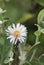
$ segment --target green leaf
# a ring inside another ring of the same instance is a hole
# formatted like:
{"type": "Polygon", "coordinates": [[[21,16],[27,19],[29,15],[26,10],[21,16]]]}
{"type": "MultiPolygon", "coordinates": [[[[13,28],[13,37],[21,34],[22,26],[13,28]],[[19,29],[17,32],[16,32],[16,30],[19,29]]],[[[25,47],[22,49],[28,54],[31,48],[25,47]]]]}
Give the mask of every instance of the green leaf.
{"type": "Polygon", "coordinates": [[[39,56],[39,61],[43,63],[44,63],[44,54],[43,54],[39,56]]]}
{"type": "Polygon", "coordinates": [[[41,32],[38,30],[34,33],[36,36],[40,36],[41,32]]]}
{"type": "Polygon", "coordinates": [[[42,45],[43,43],[44,45],[44,34],[41,34],[39,38],[39,39],[42,45]]]}
{"type": "Polygon", "coordinates": [[[43,29],[44,27],[44,9],[42,9],[39,14],[38,16],[38,20],[37,18],[38,21],[38,23],[43,29]]]}
{"type": "Polygon", "coordinates": [[[10,43],[6,38],[5,36],[5,42],[2,48],[1,57],[1,63],[3,64],[5,60],[5,59],[9,58],[10,51],[12,47],[12,43],[11,45],[10,43]]]}

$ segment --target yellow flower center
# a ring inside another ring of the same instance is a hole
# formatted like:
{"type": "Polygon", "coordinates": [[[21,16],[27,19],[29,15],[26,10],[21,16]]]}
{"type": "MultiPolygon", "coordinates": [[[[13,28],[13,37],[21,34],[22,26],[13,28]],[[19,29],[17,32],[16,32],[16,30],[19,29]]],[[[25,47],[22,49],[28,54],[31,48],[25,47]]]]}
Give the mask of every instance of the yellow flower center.
{"type": "Polygon", "coordinates": [[[20,35],[20,31],[17,30],[13,32],[13,35],[17,37],[20,35]]]}

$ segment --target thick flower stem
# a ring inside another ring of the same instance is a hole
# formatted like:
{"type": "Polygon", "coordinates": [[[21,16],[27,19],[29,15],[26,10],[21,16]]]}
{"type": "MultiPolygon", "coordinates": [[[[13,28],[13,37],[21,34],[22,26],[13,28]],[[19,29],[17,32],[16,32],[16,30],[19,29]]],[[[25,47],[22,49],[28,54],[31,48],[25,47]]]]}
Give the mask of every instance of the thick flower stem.
{"type": "Polygon", "coordinates": [[[9,65],[11,65],[11,62],[9,62],[9,65]]]}
{"type": "Polygon", "coordinates": [[[14,53],[13,60],[14,58],[13,65],[19,65],[19,57],[18,59],[19,55],[18,47],[16,46],[14,46],[14,53]]]}

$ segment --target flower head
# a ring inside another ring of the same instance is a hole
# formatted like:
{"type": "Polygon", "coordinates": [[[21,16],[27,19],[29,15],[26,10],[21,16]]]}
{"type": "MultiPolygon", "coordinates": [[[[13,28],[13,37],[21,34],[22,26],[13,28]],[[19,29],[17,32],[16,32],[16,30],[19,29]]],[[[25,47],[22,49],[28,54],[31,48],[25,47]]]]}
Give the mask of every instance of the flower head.
{"type": "Polygon", "coordinates": [[[20,43],[21,43],[25,41],[27,35],[27,31],[25,26],[21,24],[20,26],[20,23],[18,23],[15,27],[15,25],[14,23],[11,27],[10,25],[6,31],[7,33],[8,38],[7,36],[7,39],[10,39],[10,42],[13,42],[11,43],[16,44],[18,40],[20,43]]]}

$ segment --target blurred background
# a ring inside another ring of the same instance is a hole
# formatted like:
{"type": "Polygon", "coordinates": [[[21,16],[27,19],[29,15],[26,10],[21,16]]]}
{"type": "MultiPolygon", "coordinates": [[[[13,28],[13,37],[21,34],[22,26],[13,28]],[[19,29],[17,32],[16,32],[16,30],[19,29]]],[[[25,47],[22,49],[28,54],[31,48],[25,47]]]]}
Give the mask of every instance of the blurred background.
{"type": "MultiPolygon", "coordinates": [[[[27,27],[28,34],[27,34],[26,50],[28,47],[29,46],[29,49],[35,43],[36,36],[34,35],[34,32],[38,29],[37,26],[34,25],[37,24],[38,22],[37,22],[37,18],[39,13],[44,8],[44,0],[0,0],[0,8],[3,8],[3,10],[6,10],[6,12],[3,14],[3,18],[5,20],[8,20],[4,23],[4,27],[7,28],[7,26],[11,25],[13,23],[17,24],[17,23],[21,23],[24,24],[27,27]]],[[[44,53],[44,35],[42,33],[39,39],[41,43],[40,43],[40,45],[38,46],[38,49],[36,54],[36,57],[37,57],[43,53],[44,53]]],[[[0,34],[0,43],[4,43],[4,40],[3,39],[4,38],[4,35],[2,35],[0,34]],[[1,41],[2,39],[3,41],[1,41]],[[2,37],[3,37],[3,38],[2,37]]],[[[0,20],[2,20],[2,16],[0,15],[0,20]]],[[[0,54],[2,53],[0,52],[0,54]]],[[[6,52],[6,51],[5,52],[6,52]]]]}

